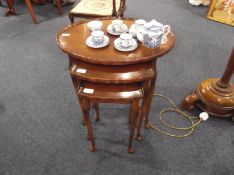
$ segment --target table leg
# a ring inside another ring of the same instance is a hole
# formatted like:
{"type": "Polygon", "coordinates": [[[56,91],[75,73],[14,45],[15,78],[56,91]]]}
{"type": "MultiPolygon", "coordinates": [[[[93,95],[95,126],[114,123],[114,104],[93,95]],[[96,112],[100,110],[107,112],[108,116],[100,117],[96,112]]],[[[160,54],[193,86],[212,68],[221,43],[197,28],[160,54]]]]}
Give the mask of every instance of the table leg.
{"type": "Polygon", "coordinates": [[[128,123],[131,124],[132,123],[133,113],[133,104],[131,102],[130,107],[129,114],[128,123]]]}
{"type": "Polygon", "coordinates": [[[151,79],[150,83],[149,94],[147,98],[147,108],[145,118],[145,122],[144,124],[145,128],[149,128],[149,124],[148,119],[151,105],[154,92],[156,82],[157,76],[156,61],[153,63],[153,67],[155,74],[154,78],[151,79]]]}
{"type": "MultiPolygon", "coordinates": [[[[79,102],[81,105],[81,100],[78,96],[76,90],[77,92],[77,90],[80,86],[81,80],[76,77],[73,77],[71,73],[70,72],[70,76],[72,80],[75,91],[76,94],[79,102]]],[[[69,56],[69,69],[71,72],[71,68],[73,64],[73,60],[71,56],[69,56]]],[[[83,117],[82,124],[85,125],[86,125],[86,120],[85,122],[84,114],[83,117]]]]}
{"type": "Polygon", "coordinates": [[[81,106],[84,117],[86,124],[88,135],[88,140],[90,140],[91,144],[90,143],[89,150],[92,152],[96,151],[95,150],[95,144],[93,134],[92,126],[89,115],[90,109],[90,101],[87,99],[83,98],[79,98],[80,102],[80,106],[81,106]]]}
{"type": "Polygon", "coordinates": [[[60,0],[56,0],[57,9],[58,9],[60,15],[62,15],[62,9],[60,4],[60,0]]]}
{"type": "Polygon", "coordinates": [[[35,24],[38,23],[37,19],[33,10],[32,5],[30,0],[25,0],[26,5],[30,13],[32,19],[35,24]]]}
{"type": "MultiPolygon", "coordinates": [[[[69,70],[73,64],[74,62],[75,64],[74,58],[73,60],[72,56],[69,56],[69,70]]],[[[78,64],[78,63],[77,62],[77,64],[78,64]]]]}
{"type": "Polygon", "coordinates": [[[16,14],[15,10],[13,6],[14,6],[14,0],[6,0],[8,8],[7,13],[6,11],[5,16],[16,15],[16,14]]]}
{"type": "Polygon", "coordinates": [[[137,128],[137,140],[140,141],[142,140],[141,129],[143,120],[146,115],[146,111],[148,110],[147,106],[148,100],[147,102],[147,98],[149,95],[149,81],[147,81],[143,82],[143,84],[144,96],[141,107],[141,111],[139,121],[137,128]]]}
{"type": "Polygon", "coordinates": [[[94,110],[95,108],[96,114],[96,120],[94,121],[99,122],[100,121],[99,112],[99,108],[98,103],[95,103],[94,101],[93,106],[94,110]]]}
{"type": "Polygon", "coordinates": [[[129,140],[128,151],[129,153],[133,153],[134,151],[134,149],[132,145],[133,140],[136,127],[138,119],[139,113],[139,100],[134,100],[131,105],[133,108],[132,122],[130,132],[129,140]]]}
{"type": "MultiPolygon", "coordinates": [[[[70,74],[73,84],[75,91],[77,91],[80,86],[81,81],[78,77],[74,77],[70,74]]],[[[93,106],[94,110],[95,108],[96,116],[96,122],[100,121],[99,112],[99,108],[98,103],[95,103],[94,101],[93,106]]],[[[69,69],[71,72],[71,66],[72,68],[73,64],[80,64],[74,60],[70,55],[69,57],[69,69]]],[[[82,124],[84,125],[86,124],[84,119],[83,118],[82,124]]]]}

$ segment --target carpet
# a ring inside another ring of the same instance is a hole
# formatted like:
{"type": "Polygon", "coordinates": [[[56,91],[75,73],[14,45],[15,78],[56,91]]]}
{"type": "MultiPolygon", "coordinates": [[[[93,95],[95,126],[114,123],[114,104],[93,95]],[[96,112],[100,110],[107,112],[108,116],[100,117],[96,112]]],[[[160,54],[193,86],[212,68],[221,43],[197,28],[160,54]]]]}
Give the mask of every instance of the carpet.
{"type": "MultiPolygon", "coordinates": [[[[132,174],[183,175],[234,175],[234,127],[232,122],[228,119],[210,118],[207,122],[200,124],[192,135],[183,139],[172,138],[153,131],[143,129],[143,139],[141,143],[133,142],[136,149],[135,154],[129,155],[127,149],[129,132],[127,116],[129,107],[125,105],[101,104],[100,109],[101,122],[95,123],[92,117],[97,150],[94,154],[89,152],[85,128],[81,125],[82,117],[67,67],[68,63],[67,57],[58,47],[55,40],[56,32],[64,26],[69,24],[68,13],[72,6],[63,7],[64,12],[63,16],[59,16],[56,8],[49,4],[45,6],[32,5],[39,20],[37,25],[33,24],[23,1],[16,1],[15,7],[19,15],[4,18],[5,8],[0,7],[0,175],[114,175],[121,174],[128,175],[132,174]]],[[[172,51],[158,60],[158,76],[155,92],[169,96],[177,105],[201,81],[207,78],[221,77],[234,44],[234,32],[233,27],[206,19],[207,7],[194,7],[184,0],[127,0],[127,8],[125,16],[149,20],[156,19],[164,24],[169,24],[176,37],[176,44],[172,51]]],[[[150,112],[150,119],[157,127],[159,111],[169,105],[163,100],[155,97],[150,112]]],[[[186,126],[188,122],[181,119],[175,114],[170,114],[165,118],[177,126],[186,126]]],[[[197,116],[201,111],[195,110],[189,113],[197,116]]]]}

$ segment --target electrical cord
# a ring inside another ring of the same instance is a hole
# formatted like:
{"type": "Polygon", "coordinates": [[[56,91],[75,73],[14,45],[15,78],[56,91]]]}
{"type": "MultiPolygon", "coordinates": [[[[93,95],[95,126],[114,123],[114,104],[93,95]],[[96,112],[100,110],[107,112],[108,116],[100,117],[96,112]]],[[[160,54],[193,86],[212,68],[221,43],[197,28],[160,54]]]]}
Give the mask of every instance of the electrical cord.
{"type": "Polygon", "coordinates": [[[199,117],[193,117],[187,114],[178,108],[172,100],[165,96],[160,94],[155,93],[154,96],[157,96],[165,99],[174,107],[172,108],[167,108],[162,110],[159,115],[160,122],[166,126],[172,129],[179,130],[188,131],[188,133],[180,135],[176,134],[174,134],[164,131],[160,129],[155,126],[149,121],[149,124],[150,128],[154,129],[154,130],[171,137],[181,138],[186,137],[192,134],[192,133],[197,125],[201,123],[201,121],[205,121],[207,120],[209,116],[208,113],[204,112],[200,113],[199,117]],[[180,114],[180,116],[182,116],[189,120],[191,123],[192,124],[188,127],[176,127],[172,125],[169,124],[163,120],[163,114],[166,112],[176,112],[180,114]],[[195,119],[199,121],[195,122],[194,121],[195,119]]]}

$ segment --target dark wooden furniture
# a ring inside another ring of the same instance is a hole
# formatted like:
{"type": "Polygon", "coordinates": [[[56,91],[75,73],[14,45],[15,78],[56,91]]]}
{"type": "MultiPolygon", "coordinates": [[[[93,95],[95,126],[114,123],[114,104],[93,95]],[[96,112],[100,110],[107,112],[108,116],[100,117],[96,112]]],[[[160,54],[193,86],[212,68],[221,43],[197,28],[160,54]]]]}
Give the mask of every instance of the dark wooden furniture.
{"type": "Polygon", "coordinates": [[[230,81],[231,78],[233,74],[234,68],[234,49],[233,47],[232,53],[229,60],[224,73],[221,79],[217,78],[211,78],[203,81],[198,84],[196,90],[190,95],[189,95],[182,101],[181,106],[184,109],[193,109],[195,105],[199,107],[201,110],[205,111],[214,116],[221,117],[231,117],[234,122],[234,86],[230,81]]]}
{"type": "MultiPolygon", "coordinates": [[[[144,97],[145,95],[146,97],[149,92],[149,84],[150,80],[154,78],[155,74],[151,64],[145,63],[131,65],[121,66],[98,65],[92,64],[86,62],[80,61],[75,60],[72,65],[70,69],[70,73],[73,80],[74,86],[77,89],[79,86],[81,80],[84,81],[99,83],[119,84],[128,84],[138,82],[142,82],[142,89],[144,93],[144,97]]],[[[141,103],[145,104],[142,109],[140,121],[138,127],[137,138],[139,141],[142,139],[141,132],[141,125],[143,118],[145,115],[147,108],[147,98],[144,98],[143,102],[141,103]]],[[[99,112],[97,102],[91,100],[93,103],[96,110],[96,114],[97,116],[96,121],[99,121],[99,112]]],[[[132,120],[131,117],[131,110],[130,113],[129,118],[129,122],[130,124],[132,120]]],[[[83,119],[83,124],[85,124],[85,119],[83,119]]],[[[120,99],[120,97],[117,98],[120,99]]]]}
{"type": "Polygon", "coordinates": [[[91,143],[90,147],[90,151],[95,151],[95,146],[92,128],[91,123],[89,117],[90,105],[91,101],[93,103],[123,103],[121,104],[130,103],[131,105],[131,126],[132,124],[130,131],[128,151],[129,153],[133,153],[134,151],[132,144],[135,130],[138,118],[140,111],[140,104],[139,100],[143,99],[144,93],[142,89],[142,84],[140,83],[122,84],[118,84],[118,87],[114,84],[106,83],[96,83],[84,81],[81,81],[80,85],[77,90],[77,94],[80,102],[81,107],[84,117],[87,128],[88,134],[88,139],[90,139],[91,143]]]}
{"type": "MultiPolygon", "coordinates": [[[[106,48],[96,49],[90,48],[84,43],[90,34],[87,25],[88,20],[79,22],[79,23],[61,29],[57,34],[57,43],[62,50],[69,55],[69,67],[75,89],[79,89],[81,82],[98,83],[107,84],[114,88],[107,91],[115,90],[114,87],[134,85],[136,83],[140,83],[144,94],[143,101],[143,105],[141,109],[141,115],[137,130],[137,136],[138,140],[141,140],[141,123],[145,117],[145,127],[148,127],[148,116],[150,108],[157,75],[156,62],[157,58],[167,53],[173,46],[175,42],[175,38],[171,32],[167,37],[169,39],[166,43],[155,49],[149,49],[144,47],[142,43],[138,43],[138,47],[136,50],[129,52],[121,52],[116,50],[113,46],[113,41],[118,37],[107,34],[106,29],[109,24],[111,24],[112,19],[107,18],[103,19],[102,18],[104,33],[110,37],[110,43],[106,48]]],[[[134,19],[129,19],[123,18],[125,24],[129,26],[134,23],[134,19]]],[[[85,98],[96,104],[100,101],[94,100],[87,97],[85,98]]],[[[134,113],[134,104],[131,108],[130,113],[134,113]]],[[[116,99],[114,97],[108,102],[115,102],[116,99]]],[[[134,121],[133,118],[130,117],[129,121],[134,121]]],[[[79,92],[78,97],[82,96],[79,92]]],[[[118,99],[117,102],[121,102],[118,99]]],[[[133,102],[127,101],[131,103],[133,102]]]]}
{"type": "Polygon", "coordinates": [[[14,0],[6,0],[8,8],[7,13],[6,11],[5,16],[13,15],[17,15],[16,14],[14,7],[14,0]]]}
{"type": "MultiPolygon", "coordinates": [[[[26,5],[28,9],[32,19],[35,24],[39,22],[38,21],[32,7],[31,0],[25,0],[26,5]]],[[[14,0],[5,0],[7,1],[8,9],[6,13],[6,16],[12,15],[16,15],[16,12],[14,8],[14,0]]],[[[60,0],[55,0],[57,9],[58,9],[60,15],[62,15],[62,9],[60,4],[60,0]]]]}
{"type": "Polygon", "coordinates": [[[74,18],[77,17],[81,18],[85,17],[85,18],[104,17],[112,17],[123,17],[124,12],[126,8],[125,4],[125,0],[107,0],[99,1],[95,2],[94,0],[81,0],[70,12],[68,15],[71,22],[72,23],[74,23],[74,18]],[[93,9],[92,8],[88,8],[88,4],[93,2],[97,7],[93,9]]]}

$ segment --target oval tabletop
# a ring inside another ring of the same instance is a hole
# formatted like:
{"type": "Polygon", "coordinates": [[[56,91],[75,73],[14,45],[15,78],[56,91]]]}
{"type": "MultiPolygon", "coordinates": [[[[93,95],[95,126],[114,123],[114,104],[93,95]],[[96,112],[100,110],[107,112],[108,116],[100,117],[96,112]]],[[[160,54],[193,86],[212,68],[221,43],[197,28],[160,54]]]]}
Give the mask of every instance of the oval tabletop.
{"type": "MultiPolygon", "coordinates": [[[[134,51],[124,52],[116,50],[113,45],[114,40],[119,36],[114,36],[107,33],[107,26],[112,23],[112,19],[108,18],[106,19],[102,19],[103,23],[103,27],[102,28],[104,32],[110,39],[110,44],[103,48],[91,48],[86,45],[86,40],[90,33],[89,29],[87,27],[87,23],[91,20],[82,21],[78,23],[64,28],[60,30],[57,34],[57,43],[62,50],[66,53],[75,58],[88,62],[97,64],[110,65],[125,65],[138,63],[142,62],[146,62],[159,57],[163,55],[169,51],[173,46],[175,42],[175,37],[171,31],[167,36],[167,41],[165,44],[161,44],[160,47],[153,49],[147,48],[140,42],[138,42],[138,47],[134,51]]],[[[134,19],[129,19],[123,18],[125,24],[129,27],[134,23],[134,19]]]]}

